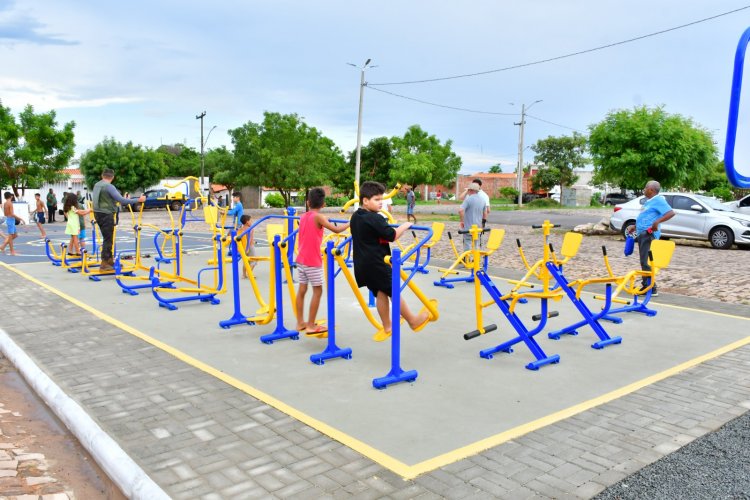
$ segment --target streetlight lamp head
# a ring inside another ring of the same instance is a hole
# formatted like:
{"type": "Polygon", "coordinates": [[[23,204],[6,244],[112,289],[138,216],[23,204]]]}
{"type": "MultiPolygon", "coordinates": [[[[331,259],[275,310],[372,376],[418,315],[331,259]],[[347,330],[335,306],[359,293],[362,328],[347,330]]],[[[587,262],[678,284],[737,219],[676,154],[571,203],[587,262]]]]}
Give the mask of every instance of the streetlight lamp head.
{"type": "Polygon", "coordinates": [[[368,58],[364,65],[365,67],[371,62],[371,58],[368,58]]]}

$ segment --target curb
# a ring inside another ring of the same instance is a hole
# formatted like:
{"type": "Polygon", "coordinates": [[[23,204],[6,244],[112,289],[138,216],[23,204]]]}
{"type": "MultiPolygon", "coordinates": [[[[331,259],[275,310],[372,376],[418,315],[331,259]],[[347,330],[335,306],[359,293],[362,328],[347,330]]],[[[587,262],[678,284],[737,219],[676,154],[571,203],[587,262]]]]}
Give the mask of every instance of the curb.
{"type": "Polygon", "coordinates": [[[11,361],[27,382],[46,403],[92,456],[101,468],[126,496],[133,499],[166,499],[170,498],[85,411],[42,371],[34,362],[10,337],[4,330],[0,327],[0,351],[11,361]]]}

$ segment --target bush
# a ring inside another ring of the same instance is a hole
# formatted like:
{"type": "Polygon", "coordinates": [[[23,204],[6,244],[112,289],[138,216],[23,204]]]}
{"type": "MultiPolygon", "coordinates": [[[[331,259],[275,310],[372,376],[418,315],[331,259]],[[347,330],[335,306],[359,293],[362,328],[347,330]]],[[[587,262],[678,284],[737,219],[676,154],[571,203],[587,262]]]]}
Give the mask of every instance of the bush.
{"type": "Polygon", "coordinates": [[[270,193],[272,194],[267,195],[265,199],[265,203],[268,207],[275,208],[284,208],[286,205],[284,197],[280,194],[274,193],[270,193]]]}
{"type": "Polygon", "coordinates": [[[734,198],[732,190],[727,187],[723,186],[719,186],[714,188],[710,191],[711,195],[725,202],[733,200],[734,198]]]}
{"type": "Polygon", "coordinates": [[[592,207],[596,207],[598,208],[603,206],[600,201],[600,195],[601,194],[597,193],[591,196],[590,205],[592,207]]]}
{"type": "Polygon", "coordinates": [[[560,205],[559,203],[551,198],[539,198],[526,204],[527,207],[538,208],[542,208],[559,207],[560,205]]]}
{"type": "Polygon", "coordinates": [[[507,186],[500,188],[499,192],[501,197],[511,199],[517,199],[518,197],[519,192],[515,188],[507,186]]]}
{"type": "Polygon", "coordinates": [[[344,196],[327,196],[325,199],[325,204],[329,207],[340,207],[346,204],[350,200],[344,196]]]}

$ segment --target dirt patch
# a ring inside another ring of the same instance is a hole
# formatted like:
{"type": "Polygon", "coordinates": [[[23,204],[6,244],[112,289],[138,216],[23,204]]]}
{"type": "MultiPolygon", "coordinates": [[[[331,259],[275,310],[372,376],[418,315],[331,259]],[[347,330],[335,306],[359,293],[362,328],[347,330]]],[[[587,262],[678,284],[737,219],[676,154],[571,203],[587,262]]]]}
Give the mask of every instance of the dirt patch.
{"type": "Polygon", "coordinates": [[[8,360],[0,354],[0,499],[23,495],[41,495],[64,494],[71,498],[87,499],[92,498],[125,499],[123,495],[103,472],[75,438],[35,394],[8,360]]]}

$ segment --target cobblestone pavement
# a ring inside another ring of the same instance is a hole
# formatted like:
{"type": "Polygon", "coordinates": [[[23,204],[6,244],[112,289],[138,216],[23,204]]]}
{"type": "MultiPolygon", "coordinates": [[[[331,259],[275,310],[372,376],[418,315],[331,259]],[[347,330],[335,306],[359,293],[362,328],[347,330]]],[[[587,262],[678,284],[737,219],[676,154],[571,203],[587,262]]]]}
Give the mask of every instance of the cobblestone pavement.
{"type": "MultiPolygon", "coordinates": [[[[750,349],[747,345],[607,403],[575,415],[465,459],[407,481],[360,454],[246,394],[103,321],[0,266],[0,299],[5,306],[1,327],[144,468],[147,473],[174,498],[535,498],[588,498],[651,463],[746,412],[750,405],[750,349]],[[34,297],[34,322],[29,322],[28,297],[34,297]]],[[[748,308],[736,304],[736,295],[748,294],[746,252],[720,251],[679,247],[674,259],[681,263],[665,271],[661,290],[693,291],[697,297],[724,298],[724,304],[714,304],[724,312],[750,317],[748,308]],[[716,283],[735,291],[724,297],[708,291],[716,283]],[[676,280],[678,276],[698,285],[693,290],[676,280]],[[702,273],[720,276],[701,280],[702,273]],[[739,275],[746,290],[734,282],[739,275]]],[[[513,238],[521,236],[532,260],[540,237],[530,229],[509,227],[505,243],[492,262],[521,272],[513,238]]],[[[582,267],[569,266],[569,273],[575,277],[581,268],[601,272],[599,242],[622,246],[614,238],[585,238],[578,258],[582,267]]],[[[624,257],[613,264],[626,267],[624,257]]],[[[704,308],[713,305],[698,298],[704,308]]]]}

